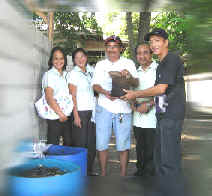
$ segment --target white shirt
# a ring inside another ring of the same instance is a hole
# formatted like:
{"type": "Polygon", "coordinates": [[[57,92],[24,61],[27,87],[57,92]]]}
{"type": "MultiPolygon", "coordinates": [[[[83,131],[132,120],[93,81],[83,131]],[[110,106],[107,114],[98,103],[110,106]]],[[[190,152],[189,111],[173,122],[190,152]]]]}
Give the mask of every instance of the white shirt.
{"type": "MultiPolygon", "coordinates": [[[[108,71],[121,71],[125,69],[129,71],[134,78],[138,78],[136,68],[134,63],[132,60],[121,57],[118,61],[114,62],[109,61],[108,59],[103,60],[97,63],[95,68],[94,75],[92,82],[92,85],[97,84],[101,86],[104,90],[111,91],[112,89],[112,79],[109,75],[108,71]]],[[[102,94],[99,94],[98,103],[100,106],[108,110],[109,112],[114,113],[131,113],[131,111],[132,111],[128,102],[118,99],[116,99],[112,101],[102,94]]]]}
{"type": "Polygon", "coordinates": [[[73,84],[77,88],[76,92],[76,96],[77,104],[78,111],[93,110],[95,103],[95,99],[93,89],[91,84],[91,80],[93,76],[94,69],[92,66],[88,65],[86,67],[86,72],[84,72],[77,66],[74,67],[68,76],[68,83],[73,84]]]}
{"type": "Polygon", "coordinates": [[[45,72],[42,79],[42,94],[44,94],[44,92],[45,88],[49,87],[53,89],[53,96],[55,97],[61,93],[65,95],[66,93],[69,94],[68,84],[66,80],[67,76],[67,72],[65,71],[64,70],[61,76],[60,72],[54,67],[52,67],[49,71],[45,72]]]}
{"type": "MultiPolygon", "coordinates": [[[[139,82],[139,86],[134,90],[143,90],[151,87],[154,86],[156,78],[156,70],[158,65],[154,60],[149,67],[145,70],[140,66],[139,67],[137,71],[138,72],[139,82]]],[[[156,118],[155,114],[156,110],[154,105],[151,110],[147,113],[142,114],[138,112],[134,112],[133,115],[133,125],[137,127],[146,128],[156,128],[156,118]]],[[[137,98],[136,101],[140,102],[149,100],[149,98],[137,98]]]]}

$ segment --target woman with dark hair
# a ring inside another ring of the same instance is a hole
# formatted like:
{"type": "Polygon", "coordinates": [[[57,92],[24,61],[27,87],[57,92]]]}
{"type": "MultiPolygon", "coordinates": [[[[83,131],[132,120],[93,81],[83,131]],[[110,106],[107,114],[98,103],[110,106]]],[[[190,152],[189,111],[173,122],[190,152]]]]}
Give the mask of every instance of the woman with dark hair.
{"type": "Polygon", "coordinates": [[[42,87],[43,95],[45,92],[45,97],[48,104],[54,111],[58,116],[58,120],[51,120],[47,119],[48,130],[47,135],[47,143],[52,144],[58,145],[61,135],[63,138],[63,144],[66,145],[71,145],[71,124],[69,120],[68,121],[69,116],[66,116],[60,107],[56,100],[56,97],[61,96],[62,96],[62,94],[68,95],[69,93],[68,85],[66,80],[67,72],[65,71],[67,63],[67,58],[62,48],[58,47],[54,47],[51,51],[50,57],[48,62],[49,68],[49,69],[44,75],[42,81],[42,87]]]}
{"type": "Polygon", "coordinates": [[[74,65],[74,67],[71,72],[68,81],[69,86],[70,94],[72,94],[72,98],[74,106],[73,111],[73,116],[72,141],[72,146],[88,148],[88,154],[87,161],[88,159],[87,170],[87,175],[96,175],[92,171],[93,163],[95,158],[96,152],[96,130],[94,122],[92,122],[92,112],[95,107],[95,99],[93,89],[91,85],[91,80],[93,75],[94,67],[87,65],[87,54],[83,48],[77,48],[72,54],[72,58],[74,65]]]}

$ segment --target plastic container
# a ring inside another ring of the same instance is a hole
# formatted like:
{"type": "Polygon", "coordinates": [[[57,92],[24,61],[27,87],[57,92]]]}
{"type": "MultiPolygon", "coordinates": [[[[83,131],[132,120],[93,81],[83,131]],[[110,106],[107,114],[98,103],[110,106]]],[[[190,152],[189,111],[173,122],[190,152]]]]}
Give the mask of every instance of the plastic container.
{"type": "Polygon", "coordinates": [[[20,141],[15,149],[15,152],[33,152],[33,141],[30,139],[26,139],[21,141],[20,141]]]}
{"type": "Polygon", "coordinates": [[[53,145],[49,147],[46,153],[47,153],[46,158],[50,159],[54,159],[65,160],[69,162],[75,163],[76,165],[80,166],[81,170],[81,176],[87,176],[87,149],[85,148],[73,147],[65,146],[53,145]]]}
{"type": "Polygon", "coordinates": [[[47,159],[29,159],[28,161],[18,166],[11,168],[7,169],[8,177],[8,184],[7,189],[8,195],[13,196],[56,196],[79,195],[82,190],[81,186],[82,186],[80,174],[80,168],[74,164],[66,161],[61,160],[47,159]],[[60,175],[46,177],[32,178],[15,176],[14,173],[21,171],[23,171],[37,167],[37,166],[42,165],[46,167],[56,167],[64,171],[64,169],[67,173],[60,175]]]}

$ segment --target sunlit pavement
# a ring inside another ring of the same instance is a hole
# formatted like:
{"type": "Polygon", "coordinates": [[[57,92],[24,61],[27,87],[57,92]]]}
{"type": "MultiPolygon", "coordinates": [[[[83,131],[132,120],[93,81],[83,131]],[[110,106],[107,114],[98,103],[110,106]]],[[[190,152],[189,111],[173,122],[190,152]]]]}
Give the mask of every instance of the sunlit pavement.
{"type": "Polygon", "coordinates": [[[183,138],[182,148],[183,154],[182,153],[183,159],[184,176],[188,179],[188,188],[192,191],[192,195],[202,195],[206,196],[212,195],[211,180],[212,182],[212,158],[211,154],[212,150],[212,120],[210,115],[205,115],[206,119],[186,119],[185,121],[184,130],[182,138],[183,138]]]}

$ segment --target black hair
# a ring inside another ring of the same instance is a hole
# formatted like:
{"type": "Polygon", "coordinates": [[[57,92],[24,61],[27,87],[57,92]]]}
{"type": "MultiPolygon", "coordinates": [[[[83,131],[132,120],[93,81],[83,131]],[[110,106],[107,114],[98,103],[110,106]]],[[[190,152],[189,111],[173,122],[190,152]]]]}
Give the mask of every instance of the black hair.
{"type": "Polygon", "coordinates": [[[141,43],[137,45],[135,49],[135,53],[137,56],[137,50],[141,45],[145,45],[149,47],[150,53],[151,55],[153,52],[151,49],[149,44],[147,43],[141,43]]]}
{"type": "Polygon", "coordinates": [[[75,61],[75,57],[78,52],[82,52],[87,58],[88,56],[88,55],[86,51],[82,48],[78,48],[74,50],[72,54],[72,59],[74,66],[76,65],[75,61]]]}
{"type": "Polygon", "coordinates": [[[63,70],[65,70],[67,65],[67,57],[64,51],[61,47],[57,46],[53,48],[52,48],[48,62],[49,69],[51,69],[53,66],[53,61],[52,63],[54,54],[56,51],[60,51],[63,55],[64,59],[64,65],[62,69],[63,70]]]}

